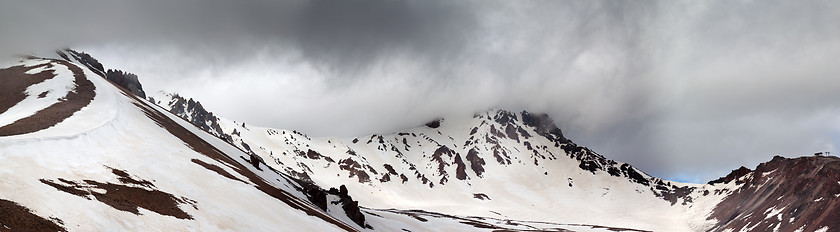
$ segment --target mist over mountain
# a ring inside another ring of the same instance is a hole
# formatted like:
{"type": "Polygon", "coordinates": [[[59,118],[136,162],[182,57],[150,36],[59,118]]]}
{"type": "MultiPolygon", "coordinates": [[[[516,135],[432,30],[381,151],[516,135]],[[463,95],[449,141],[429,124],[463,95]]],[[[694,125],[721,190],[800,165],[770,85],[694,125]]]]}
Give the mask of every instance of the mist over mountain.
{"type": "MultiPolygon", "coordinates": [[[[231,117],[270,127],[299,129],[314,135],[356,135],[391,132],[415,126],[442,115],[467,115],[494,107],[550,113],[567,133],[576,135],[578,141],[627,162],[637,163],[659,176],[698,182],[727,173],[729,163],[748,165],[777,155],[788,156],[819,151],[836,151],[838,128],[837,68],[830,60],[839,54],[836,3],[828,1],[775,2],[771,3],[716,1],[703,2],[671,1],[628,3],[580,1],[514,3],[489,1],[419,2],[386,1],[334,3],[315,1],[272,3],[261,2],[193,4],[165,3],[116,3],[98,5],[102,9],[120,9],[114,20],[96,20],[117,35],[131,35],[116,38],[100,37],[71,44],[99,57],[102,62],[127,69],[145,78],[152,93],[161,90],[189,95],[231,117]],[[676,162],[697,168],[672,168],[676,162]],[[260,108],[265,104],[277,104],[285,107],[260,108]]],[[[36,24],[30,28],[45,28],[50,24],[36,24]]]]}
{"type": "Polygon", "coordinates": [[[836,161],[840,139],[839,67],[833,59],[840,55],[840,4],[833,1],[659,1],[637,2],[581,1],[426,1],[354,0],[236,1],[199,0],[177,1],[0,1],[0,156],[12,171],[0,172],[2,208],[17,212],[0,217],[0,228],[39,228],[43,230],[272,230],[281,225],[262,223],[269,214],[310,221],[280,230],[435,230],[476,230],[775,231],[829,231],[835,227],[836,161]],[[210,188],[193,182],[209,175],[232,190],[214,195],[210,188]],[[250,216],[249,222],[226,224],[232,212],[250,216]],[[232,195],[250,196],[255,201],[218,203],[232,195]],[[104,223],[113,209],[126,214],[104,223]],[[83,216],[66,214],[83,206],[83,216]],[[48,170],[41,174],[17,166],[48,170]],[[26,194],[53,200],[38,202],[26,194]],[[573,198],[590,205],[567,202],[573,198]]]}

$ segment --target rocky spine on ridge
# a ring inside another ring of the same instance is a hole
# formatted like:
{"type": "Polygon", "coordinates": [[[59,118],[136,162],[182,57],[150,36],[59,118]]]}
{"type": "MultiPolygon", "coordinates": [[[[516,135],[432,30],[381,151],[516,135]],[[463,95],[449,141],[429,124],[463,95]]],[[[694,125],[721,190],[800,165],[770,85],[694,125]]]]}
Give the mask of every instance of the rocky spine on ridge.
{"type": "Polygon", "coordinates": [[[119,70],[108,69],[106,72],[106,79],[122,87],[128,89],[132,93],[142,98],[146,98],[146,95],[142,88],[142,86],[139,81],[137,75],[119,70]]]}
{"type": "MultiPolygon", "coordinates": [[[[137,75],[120,70],[112,69],[105,70],[104,66],[96,59],[87,53],[77,51],[70,49],[66,49],[65,51],[93,72],[105,78],[109,81],[119,86],[128,90],[133,94],[145,99],[146,95],[138,78],[137,75]]],[[[56,52],[63,58],[70,61],[70,58],[62,51],[56,52]]]]}

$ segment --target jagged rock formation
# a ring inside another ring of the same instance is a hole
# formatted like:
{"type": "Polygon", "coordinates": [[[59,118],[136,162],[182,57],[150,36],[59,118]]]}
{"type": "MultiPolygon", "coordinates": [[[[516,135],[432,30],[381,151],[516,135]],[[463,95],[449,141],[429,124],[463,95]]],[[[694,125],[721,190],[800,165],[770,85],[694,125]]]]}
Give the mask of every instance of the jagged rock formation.
{"type": "Polygon", "coordinates": [[[132,93],[142,98],[146,98],[146,95],[142,88],[142,86],[139,81],[137,75],[119,70],[108,69],[106,72],[106,79],[122,87],[128,89],[132,93]]]}
{"type": "Polygon", "coordinates": [[[93,72],[105,78],[109,81],[119,86],[128,90],[133,94],[142,98],[146,98],[146,95],[138,78],[137,75],[120,70],[112,69],[105,70],[104,66],[99,61],[88,54],[83,52],[79,52],[71,49],[66,49],[63,51],[57,51],[58,55],[68,61],[71,61],[70,57],[74,58],[93,72]]]}

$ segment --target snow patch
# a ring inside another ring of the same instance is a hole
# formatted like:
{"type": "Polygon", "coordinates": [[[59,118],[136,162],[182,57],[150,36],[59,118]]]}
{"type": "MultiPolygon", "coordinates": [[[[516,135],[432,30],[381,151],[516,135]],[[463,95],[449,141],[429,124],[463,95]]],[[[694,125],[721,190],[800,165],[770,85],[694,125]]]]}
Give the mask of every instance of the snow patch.
{"type": "Polygon", "coordinates": [[[780,213],[787,207],[783,207],[779,209],[777,209],[774,207],[773,207],[766,210],[765,213],[769,212],[765,218],[765,220],[777,215],[779,216],[779,220],[781,221],[781,217],[780,213]]]}

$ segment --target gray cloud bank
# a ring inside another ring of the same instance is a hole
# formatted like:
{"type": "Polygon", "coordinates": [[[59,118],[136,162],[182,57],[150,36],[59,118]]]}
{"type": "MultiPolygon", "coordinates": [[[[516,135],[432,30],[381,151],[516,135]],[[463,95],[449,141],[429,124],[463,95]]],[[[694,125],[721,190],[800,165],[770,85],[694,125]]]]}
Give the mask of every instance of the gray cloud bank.
{"type": "Polygon", "coordinates": [[[794,156],[821,151],[836,152],[840,134],[840,67],[835,60],[840,56],[840,1],[402,1],[398,0],[230,1],[212,0],[160,1],[0,1],[0,52],[40,52],[70,46],[88,51],[108,66],[137,73],[147,90],[168,90],[199,99],[205,106],[229,118],[264,126],[301,130],[314,135],[354,135],[389,132],[418,125],[441,115],[464,115],[494,107],[550,113],[570,138],[614,159],[629,162],[654,175],[677,180],[700,182],[720,176],[741,165],[751,167],[775,155],[794,156]]]}

